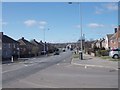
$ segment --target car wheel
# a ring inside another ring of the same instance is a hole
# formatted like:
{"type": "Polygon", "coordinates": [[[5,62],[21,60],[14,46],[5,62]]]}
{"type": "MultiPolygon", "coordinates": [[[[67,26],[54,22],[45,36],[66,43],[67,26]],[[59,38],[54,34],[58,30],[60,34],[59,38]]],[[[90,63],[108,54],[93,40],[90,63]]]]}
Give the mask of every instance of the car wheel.
{"type": "Polygon", "coordinates": [[[114,59],[118,59],[119,57],[116,53],[113,57],[114,59]]]}

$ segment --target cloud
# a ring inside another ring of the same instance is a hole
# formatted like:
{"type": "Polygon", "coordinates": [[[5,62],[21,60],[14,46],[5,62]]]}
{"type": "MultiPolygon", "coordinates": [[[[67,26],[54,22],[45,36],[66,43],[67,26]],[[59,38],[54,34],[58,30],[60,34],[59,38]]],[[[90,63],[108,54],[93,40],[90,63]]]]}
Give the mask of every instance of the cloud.
{"type": "Polygon", "coordinates": [[[47,22],[45,21],[41,21],[38,23],[42,26],[47,25],[47,22]]]}
{"type": "Polygon", "coordinates": [[[107,12],[110,11],[114,11],[118,10],[118,6],[117,3],[112,3],[114,2],[111,3],[101,4],[99,8],[98,6],[96,7],[95,8],[95,13],[97,14],[101,14],[106,12],[107,10],[107,12]]]}
{"type": "Polygon", "coordinates": [[[39,26],[40,29],[45,29],[45,26],[39,26]]]}
{"type": "Polygon", "coordinates": [[[24,21],[24,24],[29,27],[34,26],[38,27],[40,29],[45,29],[45,28],[47,24],[47,22],[45,21],[39,21],[32,19],[24,21]]]}
{"type": "Polygon", "coordinates": [[[102,24],[95,23],[91,23],[87,25],[89,26],[87,27],[94,28],[101,28],[105,26],[102,24]]]}
{"type": "Polygon", "coordinates": [[[24,24],[29,27],[33,26],[37,24],[37,21],[35,20],[28,20],[24,21],[24,24]]]}
{"type": "Polygon", "coordinates": [[[102,5],[107,9],[110,10],[114,11],[112,10],[118,10],[118,5],[115,3],[110,3],[102,5]]]}

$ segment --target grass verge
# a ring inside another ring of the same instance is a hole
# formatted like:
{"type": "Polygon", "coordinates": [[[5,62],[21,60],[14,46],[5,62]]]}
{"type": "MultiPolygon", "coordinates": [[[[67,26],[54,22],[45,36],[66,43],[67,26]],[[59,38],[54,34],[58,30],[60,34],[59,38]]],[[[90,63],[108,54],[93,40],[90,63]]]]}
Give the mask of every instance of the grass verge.
{"type": "Polygon", "coordinates": [[[114,59],[108,56],[101,56],[101,58],[106,60],[113,61],[120,61],[120,59],[114,59]]]}
{"type": "Polygon", "coordinates": [[[73,56],[71,57],[75,58],[79,58],[79,54],[73,54],[73,56]]]}

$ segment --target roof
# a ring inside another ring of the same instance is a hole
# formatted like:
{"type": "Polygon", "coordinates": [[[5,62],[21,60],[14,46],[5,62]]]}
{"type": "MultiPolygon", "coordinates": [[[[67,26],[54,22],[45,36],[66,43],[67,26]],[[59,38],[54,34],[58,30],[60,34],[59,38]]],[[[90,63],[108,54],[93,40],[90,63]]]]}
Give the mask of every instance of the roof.
{"type": "Polygon", "coordinates": [[[116,32],[111,38],[110,36],[110,41],[112,39],[116,39],[116,32]]]}
{"type": "Polygon", "coordinates": [[[97,40],[96,40],[92,43],[95,44],[99,41],[97,40]]]}
{"type": "Polygon", "coordinates": [[[19,45],[35,45],[33,44],[22,37],[22,38],[17,41],[21,44],[19,45]]]}
{"type": "Polygon", "coordinates": [[[107,34],[108,39],[109,39],[115,34],[107,34]]]}
{"type": "Polygon", "coordinates": [[[10,37],[9,37],[6,35],[2,35],[2,43],[20,43],[18,42],[10,37]]]}
{"type": "Polygon", "coordinates": [[[120,30],[117,30],[117,32],[113,34],[111,38],[109,39],[116,39],[118,35],[119,38],[120,36],[119,37],[120,30]]]}
{"type": "Polygon", "coordinates": [[[101,42],[105,41],[104,37],[103,39],[98,40],[101,42]]]}
{"type": "Polygon", "coordinates": [[[34,38],[31,42],[32,44],[37,45],[42,45],[44,44],[37,42],[34,38]]]}
{"type": "Polygon", "coordinates": [[[35,45],[39,45],[39,43],[34,39],[30,41],[32,42],[30,43],[33,43],[35,45]]]}

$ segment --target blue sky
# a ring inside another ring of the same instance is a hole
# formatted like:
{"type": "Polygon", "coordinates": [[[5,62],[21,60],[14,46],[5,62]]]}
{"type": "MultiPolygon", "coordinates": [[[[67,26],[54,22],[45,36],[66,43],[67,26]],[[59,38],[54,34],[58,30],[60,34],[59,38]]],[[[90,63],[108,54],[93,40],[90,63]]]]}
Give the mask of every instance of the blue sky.
{"type": "MultiPolygon", "coordinates": [[[[71,4],[69,4],[66,2],[35,2],[13,2],[3,2],[2,5],[2,30],[4,33],[5,34],[15,39],[16,40],[20,39],[22,37],[26,38],[28,40],[35,39],[38,41],[43,40],[44,38],[44,29],[45,31],[45,40],[48,42],[76,42],[80,37],[80,4],[75,2],[71,4]]],[[[114,31],[114,27],[116,27],[118,23],[118,12],[117,3],[113,3],[107,2],[108,3],[102,2],[83,2],[85,3],[81,3],[82,11],[82,20],[83,22],[82,27],[83,33],[84,33],[87,40],[92,39],[96,39],[103,38],[106,34],[113,33],[114,31]]]]}

